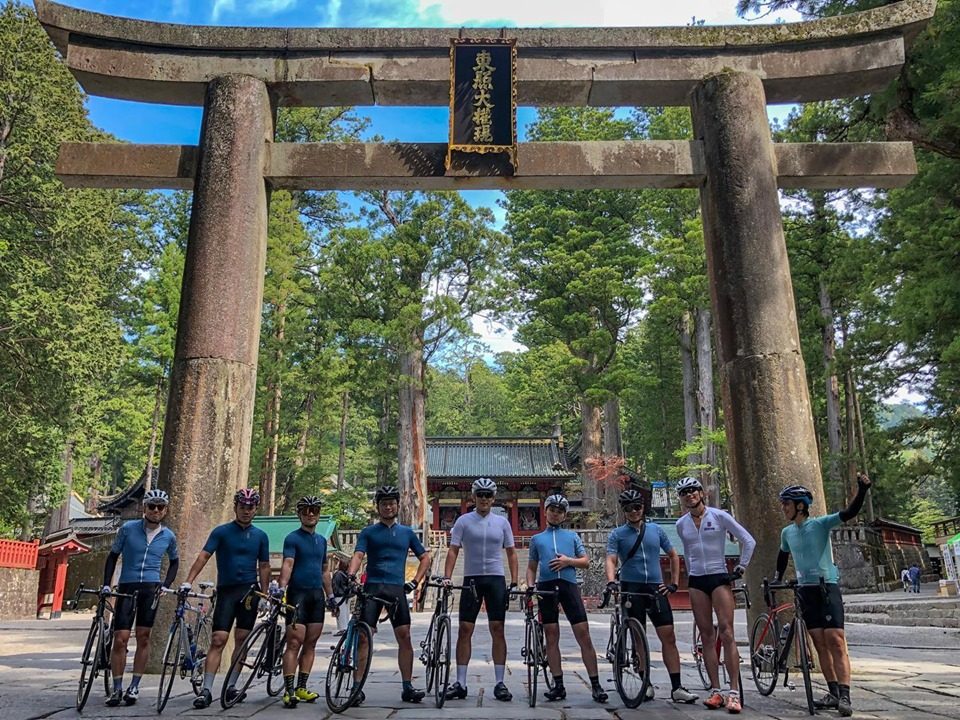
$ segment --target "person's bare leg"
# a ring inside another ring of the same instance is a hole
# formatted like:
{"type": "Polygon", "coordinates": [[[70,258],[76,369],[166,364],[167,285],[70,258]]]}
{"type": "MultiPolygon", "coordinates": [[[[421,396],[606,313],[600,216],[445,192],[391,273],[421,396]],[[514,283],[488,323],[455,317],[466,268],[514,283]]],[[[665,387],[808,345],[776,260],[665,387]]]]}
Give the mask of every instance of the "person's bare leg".
{"type": "MultiPolygon", "coordinates": [[[[715,589],[711,596],[711,601],[717,617],[717,629],[723,649],[724,661],[730,683],[730,690],[739,692],[740,660],[734,633],[734,621],[735,599],[731,587],[723,584],[715,589]]],[[[716,641],[711,644],[715,653],[716,641]]]]}
{"type": "Polygon", "coordinates": [[[656,632],[661,643],[661,652],[664,664],[669,673],[680,673],[680,658],[676,643],[674,625],[665,625],[656,628],[656,632]]]}
{"type": "Polygon", "coordinates": [[[406,625],[394,628],[394,632],[398,645],[398,664],[402,681],[409,681],[412,679],[413,661],[413,652],[410,629],[410,625],[406,625]]]}
{"type": "Polygon", "coordinates": [[[562,671],[561,664],[561,655],[559,649],[559,623],[543,624],[547,659],[551,674],[555,676],[560,675],[562,671]]]}
{"type": "MultiPolygon", "coordinates": [[[[572,626],[572,629],[581,651],[581,657],[589,677],[598,677],[598,666],[596,652],[591,639],[589,628],[589,622],[582,622],[572,626]]],[[[557,650],[558,660],[559,667],[559,649],[557,650]]]]}
{"type": "Polygon", "coordinates": [[[711,688],[719,688],[719,661],[716,650],[716,639],[713,618],[713,603],[710,596],[698,589],[689,588],[689,597],[695,622],[700,633],[703,660],[711,688]]]}
{"type": "Polygon", "coordinates": [[[838,680],[836,671],[834,667],[833,659],[824,634],[824,629],[820,628],[816,629],[810,629],[809,633],[812,639],[820,661],[821,671],[826,682],[837,682],[838,680]]]}

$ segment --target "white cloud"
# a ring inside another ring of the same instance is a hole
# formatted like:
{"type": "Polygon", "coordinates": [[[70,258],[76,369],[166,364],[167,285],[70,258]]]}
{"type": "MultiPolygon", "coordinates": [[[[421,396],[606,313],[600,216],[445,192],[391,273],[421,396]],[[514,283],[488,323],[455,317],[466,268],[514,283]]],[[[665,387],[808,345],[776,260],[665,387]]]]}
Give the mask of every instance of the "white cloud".
{"type": "MultiPolygon", "coordinates": [[[[247,17],[259,15],[272,15],[288,9],[297,4],[298,0],[240,0],[240,13],[247,17]]],[[[214,22],[218,21],[226,12],[237,13],[238,0],[214,0],[211,16],[214,22]]]]}

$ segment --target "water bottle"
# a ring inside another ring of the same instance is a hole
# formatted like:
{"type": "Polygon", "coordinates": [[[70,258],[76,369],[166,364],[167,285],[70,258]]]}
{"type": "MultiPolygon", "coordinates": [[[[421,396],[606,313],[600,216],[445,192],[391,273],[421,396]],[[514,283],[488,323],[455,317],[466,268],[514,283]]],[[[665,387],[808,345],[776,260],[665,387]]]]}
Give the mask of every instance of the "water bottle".
{"type": "Polygon", "coordinates": [[[190,651],[188,656],[184,658],[184,666],[186,670],[193,670],[196,656],[196,643],[193,632],[192,627],[187,626],[187,630],[188,642],[190,651]]]}
{"type": "Polygon", "coordinates": [[[780,644],[781,646],[785,644],[789,635],[791,624],[788,622],[783,625],[780,634],[780,644]]]}

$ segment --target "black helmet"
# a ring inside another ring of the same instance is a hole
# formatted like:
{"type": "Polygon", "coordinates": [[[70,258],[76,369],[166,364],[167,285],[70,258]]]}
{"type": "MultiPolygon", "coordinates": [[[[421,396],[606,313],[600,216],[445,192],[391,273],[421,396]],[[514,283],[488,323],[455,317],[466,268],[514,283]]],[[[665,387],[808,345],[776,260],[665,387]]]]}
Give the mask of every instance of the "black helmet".
{"type": "Polygon", "coordinates": [[[383,500],[389,500],[391,499],[399,501],[400,497],[400,491],[396,486],[386,485],[376,489],[375,494],[375,503],[378,504],[383,500]]]}
{"type": "Polygon", "coordinates": [[[308,507],[322,507],[322,500],[319,496],[313,495],[308,495],[300,498],[296,504],[296,510],[298,514],[304,509],[308,507]]]}
{"type": "Polygon", "coordinates": [[[813,504],[813,495],[811,491],[804,486],[800,485],[790,485],[781,490],[779,494],[780,502],[789,500],[797,502],[805,502],[808,508],[813,504]]]}
{"type": "Polygon", "coordinates": [[[645,505],[645,500],[642,494],[638,491],[631,489],[621,492],[618,499],[621,506],[625,506],[635,504],[645,505]]]}

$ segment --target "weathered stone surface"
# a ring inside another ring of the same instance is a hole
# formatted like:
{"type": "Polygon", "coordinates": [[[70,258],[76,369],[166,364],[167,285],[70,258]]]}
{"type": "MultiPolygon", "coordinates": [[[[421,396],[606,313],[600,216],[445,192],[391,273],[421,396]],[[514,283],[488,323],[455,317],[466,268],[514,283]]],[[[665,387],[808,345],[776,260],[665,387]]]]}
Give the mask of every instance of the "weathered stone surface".
{"type": "Polygon", "coordinates": [[[9,568],[0,568],[0,620],[8,620],[30,618],[35,618],[37,609],[36,604],[40,571],[31,569],[9,568]]]}

